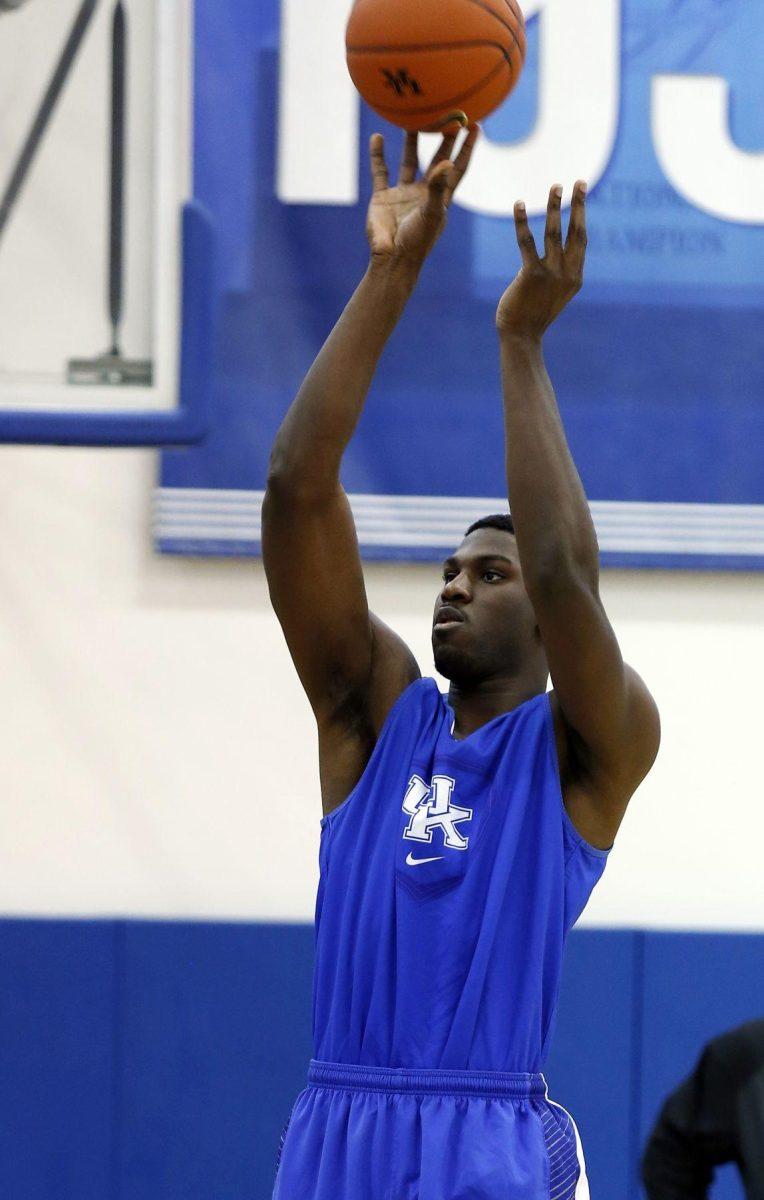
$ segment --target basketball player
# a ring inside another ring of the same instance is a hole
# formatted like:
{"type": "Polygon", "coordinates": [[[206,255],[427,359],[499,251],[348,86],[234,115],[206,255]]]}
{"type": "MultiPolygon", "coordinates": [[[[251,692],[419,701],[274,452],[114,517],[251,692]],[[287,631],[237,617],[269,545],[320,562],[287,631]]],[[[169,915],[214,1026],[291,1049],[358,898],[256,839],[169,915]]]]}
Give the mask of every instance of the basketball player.
{"type": "Polygon", "coordinates": [[[444,226],[451,197],[468,167],[479,129],[471,128],[452,162],[455,139],[445,138],[424,178],[418,181],[416,136],[407,137],[397,186],[390,185],[381,136],[370,141],[374,189],[366,226],[372,254],[367,272],[309,372],[276,437],[263,510],[263,553],[272,602],[318,724],[322,815],[313,1002],[314,1054],[279,1148],[274,1198],[287,1200],[565,1200],[588,1195],[581,1145],[571,1117],[548,1099],[542,1068],[548,1050],[566,937],[601,875],[630,797],[654,762],[660,740],[657,708],[639,676],[625,664],[598,593],[598,549],[586,498],[569,452],[542,354],[542,335],[581,287],[586,245],[584,184],[576,184],[567,241],[561,238],[561,187],[550,191],[544,257],[539,257],[522,203],[514,211],[523,269],[499,302],[497,325],[504,395],[507,477],[513,512],[478,521],[446,560],[435,602],[432,636],[435,667],[451,683],[447,695],[421,673],[410,649],[368,607],[351,510],[339,481],[341,458],[357,423],[380,355],[444,226]]]}

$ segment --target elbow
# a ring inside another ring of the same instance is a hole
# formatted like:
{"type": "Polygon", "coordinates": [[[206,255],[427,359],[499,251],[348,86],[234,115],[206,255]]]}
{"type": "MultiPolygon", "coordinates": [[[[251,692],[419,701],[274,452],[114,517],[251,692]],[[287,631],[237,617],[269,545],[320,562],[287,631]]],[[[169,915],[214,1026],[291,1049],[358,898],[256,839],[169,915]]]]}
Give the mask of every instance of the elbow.
{"type": "Polygon", "coordinates": [[[296,490],[297,477],[287,469],[283,459],[272,453],[269,461],[263,503],[263,519],[265,520],[270,510],[283,504],[296,490]]]}
{"type": "Polygon", "coordinates": [[[289,454],[284,446],[277,437],[269,456],[267,474],[267,489],[277,491],[282,489],[299,476],[299,472],[294,461],[294,456],[289,454]]]}
{"type": "Polygon", "coordinates": [[[275,447],[269,460],[263,509],[264,519],[268,508],[292,506],[301,504],[314,506],[334,498],[340,485],[338,477],[334,476],[327,478],[318,473],[291,461],[275,447]]]}
{"type": "Polygon", "coordinates": [[[285,470],[283,462],[276,459],[272,455],[269,461],[266,479],[265,495],[266,499],[272,499],[284,493],[288,488],[290,481],[290,476],[289,472],[285,470]]]}
{"type": "Polygon", "coordinates": [[[577,552],[573,547],[558,545],[549,545],[529,566],[523,565],[523,573],[526,590],[531,598],[545,599],[565,594],[587,592],[599,597],[599,560],[596,547],[577,552]]]}

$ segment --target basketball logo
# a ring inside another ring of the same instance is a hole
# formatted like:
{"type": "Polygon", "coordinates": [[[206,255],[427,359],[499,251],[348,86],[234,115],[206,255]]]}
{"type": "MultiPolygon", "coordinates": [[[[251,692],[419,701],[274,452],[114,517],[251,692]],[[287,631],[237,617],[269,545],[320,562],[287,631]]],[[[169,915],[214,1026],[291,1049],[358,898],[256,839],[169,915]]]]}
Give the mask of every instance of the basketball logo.
{"type": "Polygon", "coordinates": [[[439,828],[443,831],[445,847],[466,851],[469,843],[469,836],[463,836],[456,826],[464,821],[472,820],[473,809],[454,805],[451,800],[456,781],[451,777],[435,775],[429,787],[419,775],[413,775],[409,783],[402,807],[411,818],[403,836],[419,842],[432,843],[432,829],[439,828]]]}
{"type": "Polygon", "coordinates": [[[415,96],[422,95],[422,89],[416,79],[412,78],[404,67],[394,72],[387,68],[380,68],[381,72],[385,79],[385,86],[392,88],[399,97],[407,94],[415,96]]]}

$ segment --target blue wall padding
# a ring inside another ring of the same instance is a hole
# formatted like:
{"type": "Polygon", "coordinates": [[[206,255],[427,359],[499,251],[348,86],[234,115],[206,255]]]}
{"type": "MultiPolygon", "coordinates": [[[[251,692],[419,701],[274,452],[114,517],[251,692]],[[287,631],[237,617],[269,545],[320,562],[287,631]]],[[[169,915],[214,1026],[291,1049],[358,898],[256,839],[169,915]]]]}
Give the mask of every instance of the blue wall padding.
{"type": "Polygon", "coordinates": [[[568,945],[553,1048],[545,1073],[550,1099],[564,1106],[573,1116],[582,1139],[593,1200],[630,1197],[632,1193],[635,1131],[632,1122],[633,1061],[637,1046],[634,1020],[636,971],[642,935],[628,931],[592,930],[573,934],[568,945]]]}
{"type": "MultiPolygon", "coordinates": [[[[279,1135],[304,1081],[311,1050],[313,927],[308,925],[119,921],[53,921],[0,919],[0,1197],[12,1200],[270,1200],[279,1135]]],[[[584,1141],[593,1200],[638,1200],[638,1161],[643,1141],[663,1097],[691,1069],[706,1038],[764,1012],[764,937],[751,935],[649,934],[627,931],[580,930],[573,933],[568,948],[553,1050],[546,1071],[551,1098],[572,1111],[584,1141]]],[[[713,1193],[716,1200],[739,1200],[741,1189],[730,1173],[724,1173],[713,1193]]]]}
{"type": "Polygon", "coordinates": [[[253,1200],[271,1196],[279,1135],[297,1092],[304,1086],[310,1047],[311,980],[314,932],[310,926],[128,924],[125,931],[123,1030],[122,1190],[118,1200],[253,1200]]]}
{"type": "Polygon", "coordinates": [[[112,923],[75,923],[37,920],[0,922],[0,1196],[7,1200],[110,1200],[113,1194],[111,1145],[114,1119],[114,1017],[117,994],[115,972],[115,931],[112,923]]]}

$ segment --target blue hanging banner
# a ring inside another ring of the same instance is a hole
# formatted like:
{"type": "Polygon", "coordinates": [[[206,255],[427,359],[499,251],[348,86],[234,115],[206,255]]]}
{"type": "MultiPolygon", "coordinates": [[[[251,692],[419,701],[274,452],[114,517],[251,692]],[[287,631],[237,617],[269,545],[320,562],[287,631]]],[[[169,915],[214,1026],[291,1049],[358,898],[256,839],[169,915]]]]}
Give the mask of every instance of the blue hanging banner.
{"type": "MultiPolygon", "coordinates": [[[[515,199],[526,199],[537,238],[543,237],[542,209],[551,183],[588,179],[590,243],[584,289],[547,336],[547,358],[574,457],[588,492],[605,564],[639,566],[764,567],[764,77],[764,6],[738,2],[648,0],[537,0],[526,4],[530,52],[517,92],[485,123],[482,142],[446,227],[385,354],[342,470],[365,558],[435,560],[456,545],[471,519],[507,508],[498,350],[494,325],[496,302],[520,263],[510,214],[515,199]]],[[[307,370],[366,268],[367,144],[373,130],[384,131],[391,168],[396,164],[403,136],[361,105],[347,78],[341,35],[349,0],[329,0],[318,9],[299,0],[196,0],[195,195],[214,215],[220,234],[217,289],[220,319],[213,357],[213,429],[203,446],[164,452],[154,522],[156,545],[166,553],[258,555],[261,502],[272,440],[307,370]]]]}

